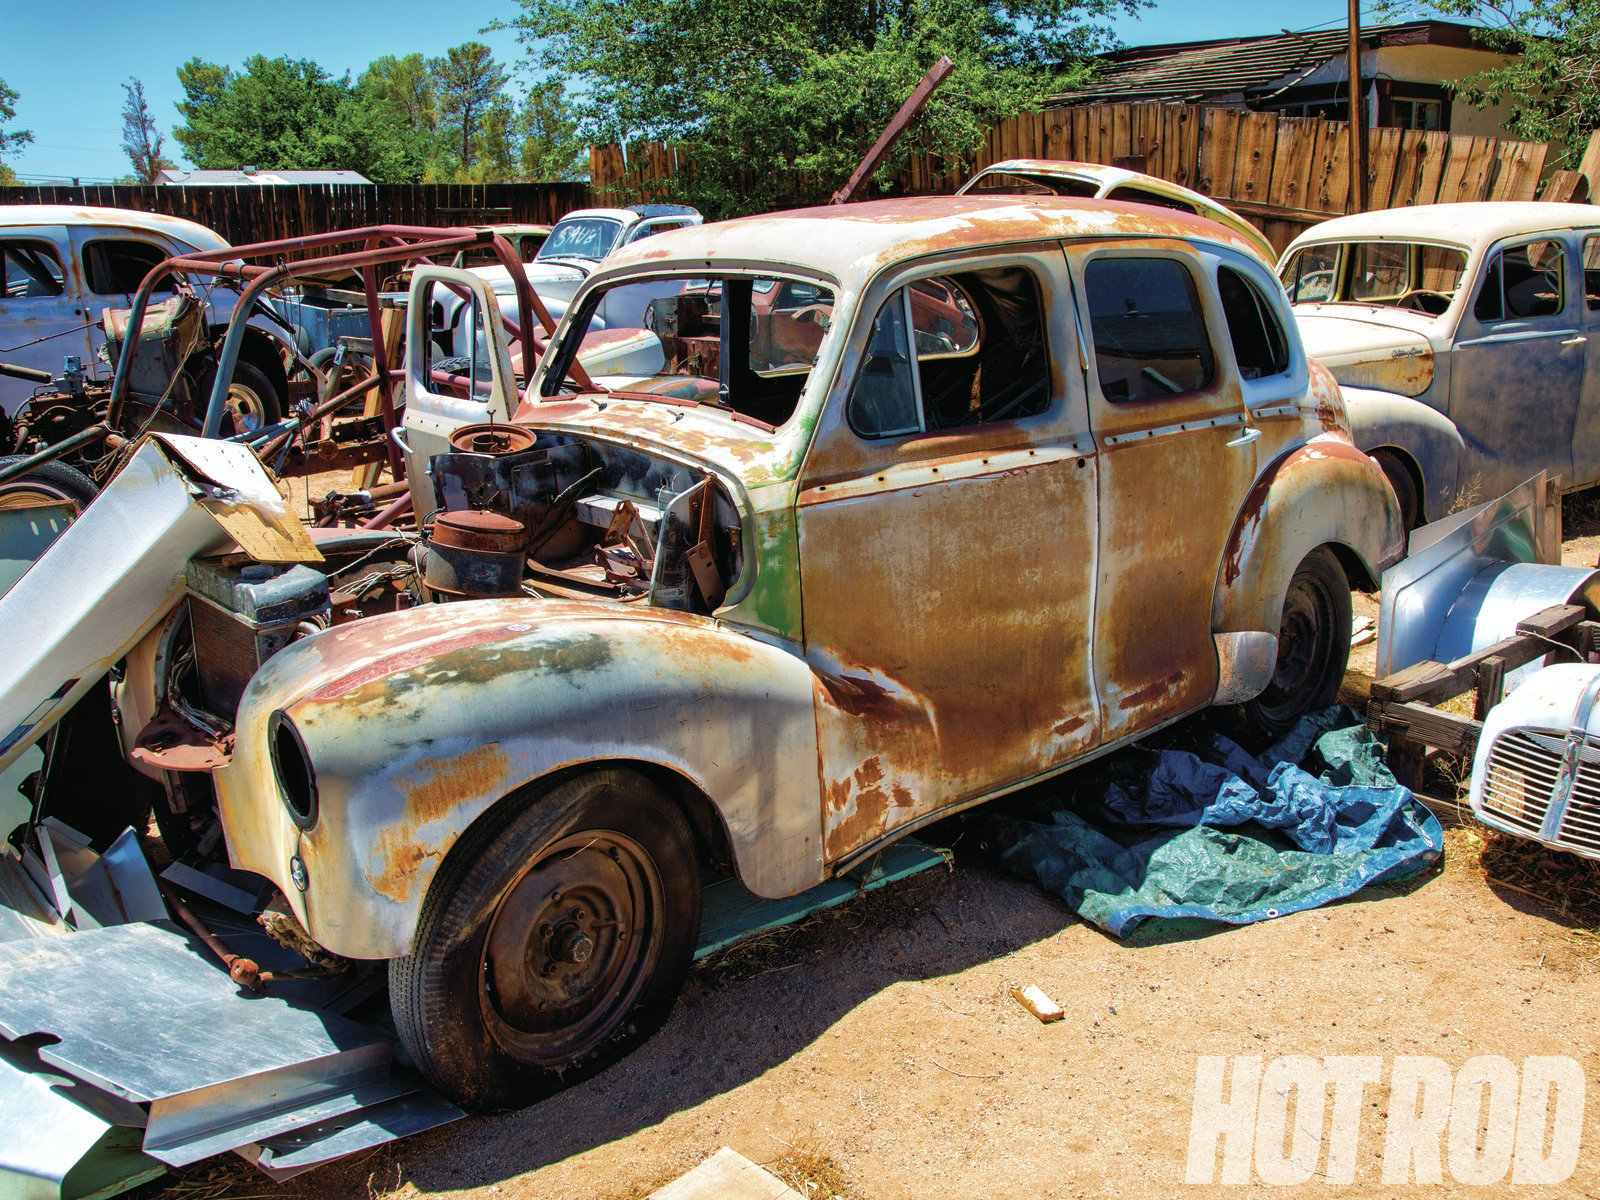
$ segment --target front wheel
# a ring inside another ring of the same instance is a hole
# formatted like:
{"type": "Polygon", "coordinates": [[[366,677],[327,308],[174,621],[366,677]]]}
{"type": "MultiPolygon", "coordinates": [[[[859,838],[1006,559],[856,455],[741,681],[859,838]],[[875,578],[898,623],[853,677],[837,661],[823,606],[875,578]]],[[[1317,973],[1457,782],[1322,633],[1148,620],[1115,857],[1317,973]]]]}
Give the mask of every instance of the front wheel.
{"type": "Polygon", "coordinates": [[[1276,665],[1271,681],[1261,694],[1243,706],[1245,718],[1256,733],[1269,738],[1277,738],[1291,729],[1301,716],[1328,706],[1336,697],[1347,667],[1351,640],[1352,607],[1349,582],[1336,556],[1326,545],[1310,552],[1297,568],[1287,588],[1280,623],[1276,665]]]}
{"type": "Polygon", "coordinates": [[[646,779],[631,770],[611,768],[571,778],[502,821],[465,836],[444,862],[428,893],[411,955],[390,963],[391,1004],[398,1034],[414,1061],[442,1092],[471,1110],[486,1111],[524,1106],[566,1084],[588,1077],[633,1049],[666,1019],[687,971],[698,938],[701,898],[695,840],[683,812],[646,779]]]}
{"type": "MultiPolygon", "coordinates": [[[[277,392],[268,378],[260,369],[247,362],[238,361],[228,388],[221,436],[226,437],[254,431],[275,423],[281,418],[282,409],[277,392]]],[[[215,367],[205,371],[198,388],[196,418],[203,428],[215,376],[215,367]]]]}

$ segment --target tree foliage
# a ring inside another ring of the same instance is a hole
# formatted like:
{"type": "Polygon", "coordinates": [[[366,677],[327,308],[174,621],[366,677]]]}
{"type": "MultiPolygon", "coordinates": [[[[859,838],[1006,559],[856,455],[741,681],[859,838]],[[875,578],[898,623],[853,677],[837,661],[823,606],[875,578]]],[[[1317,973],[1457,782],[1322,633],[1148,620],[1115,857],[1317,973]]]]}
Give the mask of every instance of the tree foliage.
{"type": "MultiPolygon", "coordinates": [[[[1441,16],[1485,25],[1479,36],[1484,46],[1510,55],[1506,62],[1454,84],[1461,98],[1480,107],[1493,103],[1510,104],[1509,127],[1522,139],[1553,143],[1565,164],[1576,165],[1593,131],[1600,127],[1600,0],[1434,0],[1427,8],[1441,16]]],[[[1399,11],[1397,5],[1386,5],[1384,11],[1399,11]]]]}
{"type": "MultiPolygon", "coordinates": [[[[1112,44],[1105,18],[1142,7],[1140,0],[728,0],[518,0],[524,11],[513,23],[534,68],[563,72],[582,87],[575,107],[583,130],[595,140],[624,142],[644,137],[690,144],[691,165],[683,196],[716,215],[766,208],[840,186],[922,76],[945,53],[956,66],[922,111],[916,133],[933,152],[954,155],[971,151],[993,121],[1021,111],[1083,76],[1089,56],[1112,44]]],[[[896,160],[910,152],[909,139],[902,139],[896,160]]]]}
{"type": "Polygon", "coordinates": [[[356,79],[332,77],[312,60],[252,56],[238,69],[193,58],[177,70],[185,98],[177,106],[184,121],[173,132],[189,160],[199,168],[228,169],[249,165],[265,169],[351,169],[381,183],[494,181],[570,177],[576,122],[566,115],[567,105],[559,85],[537,85],[519,100],[487,46],[472,41],[432,60],[420,54],[378,57],[356,79]]]}
{"type": "Polygon", "coordinates": [[[164,139],[150,111],[141,79],[131,77],[124,85],[125,101],[122,112],[122,146],[132,165],[134,182],[141,184],[154,184],[160,171],[176,166],[163,152],[164,139]]]}
{"type": "MultiPolygon", "coordinates": [[[[469,172],[480,151],[484,120],[492,108],[498,108],[494,120],[495,133],[503,139],[510,118],[501,92],[507,80],[506,72],[494,59],[488,45],[473,41],[448,50],[445,55],[429,63],[436,84],[443,123],[451,133],[460,166],[469,172]]],[[[494,146],[490,152],[500,152],[502,147],[494,146]]]]}
{"type": "Polygon", "coordinates": [[[5,165],[4,158],[34,140],[32,132],[25,130],[7,130],[4,125],[15,118],[15,103],[20,94],[0,79],[0,185],[16,184],[18,180],[11,168],[5,165]]]}

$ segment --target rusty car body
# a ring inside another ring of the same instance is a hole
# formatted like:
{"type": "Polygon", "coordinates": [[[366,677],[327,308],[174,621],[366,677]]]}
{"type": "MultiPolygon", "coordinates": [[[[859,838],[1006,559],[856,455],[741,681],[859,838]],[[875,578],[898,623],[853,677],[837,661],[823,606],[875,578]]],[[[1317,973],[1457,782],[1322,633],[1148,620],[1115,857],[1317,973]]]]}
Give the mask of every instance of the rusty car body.
{"type": "Polygon", "coordinates": [[[117,671],[116,708],[128,757],[153,779],[210,779],[216,801],[157,814],[190,847],[218,820],[231,865],[270,879],[308,938],[335,956],[388,962],[391,1010],[411,1059],[449,1097],[481,1110],[519,1103],[602,1067],[649,1033],[670,1008],[696,942],[703,872],[728,872],[759,897],[786,897],[843,874],[928,822],[1054,774],[1214,703],[1240,704],[1258,728],[1275,733],[1334,695],[1349,651],[1349,584],[1369,586],[1402,549],[1396,498],[1375,463],[1352,444],[1336,381],[1304,354],[1273,277],[1248,243],[1207,220],[1103,201],[965,196],[834,206],[682,229],[622,250],[588,278],[520,395],[487,282],[467,272],[418,266],[408,309],[405,446],[422,532],[317,531],[322,564],[272,568],[230,553],[190,562],[186,602],[150,622],[117,671]],[[572,376],[609,291],[651,294],[652,325],[625,333],[634,351],[581,385],[572,376]],[[434,297],[459,290],[484,348],[462,372],[470,386],[444,388],[430,367],[434,297]],[[763,336],[755,299],[795,283],[822,334],[812,345],[763,336]]]}
{"type": "Polygon", "coordinates": [[[1541,470],[1560,478],[1563,491],[1600,483],[1600,215],[1591,205],[1483,202],[1410,207],[1345,216],[1319,224],[1294,240],[1278,267],[1309,353],[1332,371],[1342,384],[1356,444],[1377,457],[1397,490],[1409,527],[1440,518],[1458,504],[1500,495],[1541,470]]]}
{"type": "Polygon", "coordinates": [[[1269,240],[1247,220],[1211,197],[1167,180],[1138,171],[1104,164],[1050,159],[1012,159],[990,164],[959,188],[957,194],[1018,194],[1056,195],[1108,199],[1147,204],[1198,215],[1222,224],[1247,241],[1269,265],[1278,257],[1269,240]]]}

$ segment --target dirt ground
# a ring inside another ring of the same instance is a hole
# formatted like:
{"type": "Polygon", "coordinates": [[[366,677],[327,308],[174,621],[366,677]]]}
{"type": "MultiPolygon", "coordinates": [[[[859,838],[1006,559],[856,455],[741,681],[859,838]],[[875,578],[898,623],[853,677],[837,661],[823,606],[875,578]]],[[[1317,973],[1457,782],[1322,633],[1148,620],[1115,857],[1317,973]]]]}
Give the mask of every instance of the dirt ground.
{"type": "MultiPolygon", "coordinates": [[[[274,1187],[231,1159],[205,1164],[167,1181],[167,1198],[450,1196],[478,1200],[639,1197],[726,1145],[784,1175],[810,1199],[924,1200],[928,1197],[1152,1197],[1260,1194],[1265,1186],[1184,1185],[1199,1056],[1378,1055],[1385,1080],[1364,1094],[1354,1184],[1313,1181],[1284,1190],[1296,1196],[1600,1196],[1600,943],[1593,908],[1570,916],[1520,890],[1490,881],[1482,829],[1469,824],[1449,829],[1444,863],[1400,885],[1372,888],[1341,904],[1252,926],[1122,943],[1080,922],[1040,890],[994,871],[968,837],[957,842],[954,868],[935,870],[720,956],[699,967],[665,1028],[636,1053],[597,1077],[523,1112],[465,1120],[274,1187]],[[1453,1072],[1475,1056],[1572,1056],[1588,1081],[1583,1143],[1575,1174],[1557,1186],[1437,1184],[1402,1187],[1381,1183],[1390,1069],[1397,1055],[1437,1057],[1453,1072]],[[1008,996],[1011,984],[1036,984],[1065,1008],[1065,1020],[1043,1025],[1008,996]]],[[[1600,893],[1599,866],[1558,854],[1538,867],[1571,897],[1600,893]]],[[[1568,512],[1568,561],[1594,565],[1600,546],[1600,509],[1568,512]]],[[[1352,682],[1371,671],[1371,644],[1357,651],[1352,682]]],[[[961,827],[947,823],[930,840],[958,841],[961,827]]]]}

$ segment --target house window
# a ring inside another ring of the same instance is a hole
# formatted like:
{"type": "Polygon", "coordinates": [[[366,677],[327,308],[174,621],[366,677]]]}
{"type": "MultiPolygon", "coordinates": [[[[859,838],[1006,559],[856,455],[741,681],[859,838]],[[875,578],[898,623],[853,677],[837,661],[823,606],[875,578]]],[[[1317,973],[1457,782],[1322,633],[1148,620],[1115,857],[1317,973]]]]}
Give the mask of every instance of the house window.
{"type": "Polygon", "coordinates": [[[1179,261],[1162,258],[1114,257],[1090,261],[1085,274],[1098,375],[1102,394],[1109,400],[1119,402],[1153,399],[1200,390],[1209,385],[1214,375],[1214,357],[1205,332],[1203,311],[1191,274],[1179,261]]]}
{"type": "Polygon", "coordinates": [[[1414,130],[1436,131],[1444,129],[1444,110],[1442,101],[1435,99],[1396,99],[1392,101],[1391,127],[1414,130]]]}

